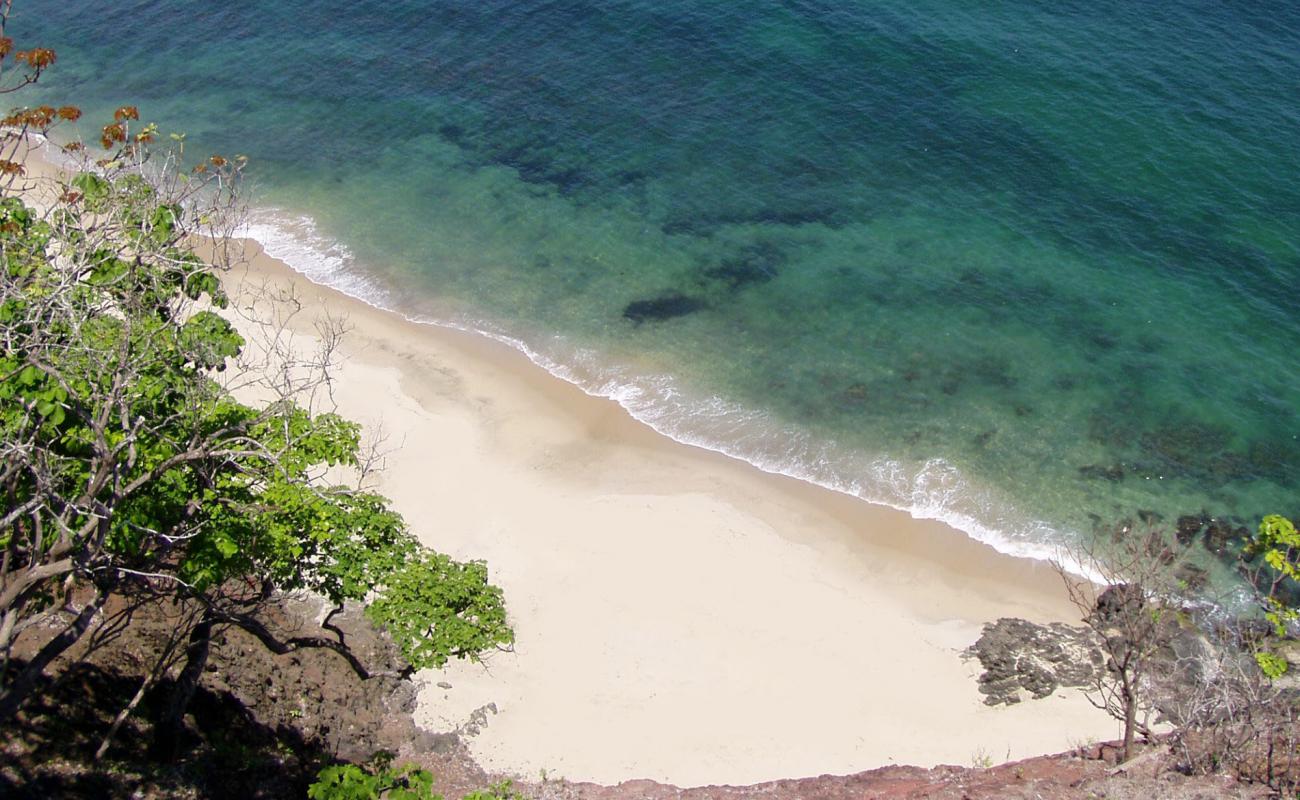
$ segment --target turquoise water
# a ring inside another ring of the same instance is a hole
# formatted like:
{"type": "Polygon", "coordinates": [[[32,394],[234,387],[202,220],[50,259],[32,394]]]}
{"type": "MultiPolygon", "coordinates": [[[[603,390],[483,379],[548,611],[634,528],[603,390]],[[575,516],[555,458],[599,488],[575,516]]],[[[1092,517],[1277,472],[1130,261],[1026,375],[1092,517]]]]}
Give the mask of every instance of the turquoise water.
{"type": "Polygon", "coordinates": [[[61,60],[38,96],[103,111],[128,101],[197,148],[251,156],[257,233],[303,269],[414,316],[475,327],[513,338],[555,371],[620,401],[664,432],[873,499],[945,519],[1016,552],[1088,535],[1124,520],[1207,513],[1250,523],[1266,512],[1300,513],[1300,6],[1286,2],[1152,4],[1129,0],[963,3],[954,0],[517,2],[232,0],[220,3],[135,0],[106,13],[85,2],[18,0],[10,33],[57,49],[61,60]]]}

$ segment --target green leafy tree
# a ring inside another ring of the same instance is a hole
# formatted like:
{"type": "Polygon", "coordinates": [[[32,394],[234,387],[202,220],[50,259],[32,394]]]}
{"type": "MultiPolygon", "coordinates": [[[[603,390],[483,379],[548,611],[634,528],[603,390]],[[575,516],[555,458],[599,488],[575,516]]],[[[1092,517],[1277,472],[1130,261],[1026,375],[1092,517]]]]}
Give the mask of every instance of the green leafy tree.
{"type": "Polygon", "coordinates": [[[1201,634],[1205,639],[1195,680],[1179,681],[1168,716],[1176,726],[1169,738],[1181,769],[1191,773],[1236,775],[1240,780],[1267,785],[1280,797],[1296,797],[1300,786],[1300,709],[1292,680],[1280,680],[1290,669],[1280,641],[1291,636],[1298,616],[1295,597],[1300,575],[1300,538],[1292,521],[1275,514],[1264,518],[1242,553],[1241,571],[1252,584],[1267,625],[1248,615],[1231,621],[1216,614],[1202,620],[1201,634]]]}
{"type": "MultiPolygon", "coordinates": [[[[69,180],[28,175],[24,138],[9,138],[0,165],[11,180],[0,204],[0,535],[0,722],[12,716],[41,685],[43,671],[85,637],[109,605],[166,600],[181,608],[175,633],[183,666],[157,730],[160,756],[168,755],[178,723],[203,671],[213,633],[225,625],[243,628],[276,652],[317,646],[337,651],[363,678],[369,673],[341,639],[328,633],[280,640],[259,620],[258,610],[276,590],[307,590],[325,597],[338,611],[347,600],[370,600],[370,616],[391,631],[413,669],[442,664],[450,657],[471,657],[513,641],[500,594],[481,563],[460,564],[423,548],[384,498],[361,487],[369,465],[358,426],[318,405],[340,328],[322,327],[320,350],[301,356],[275,335],[259,370],[248,370],[250,344],[229,319],[233,310],[219,278],[229,261],[243,160],[215,156],[185,168],[183,138],[158,145],[154,126],[136,127],[138,111],[124,106],[102,130],[103,158],[84,160],[69,180]],[[10,659],[17,638],[37,626],[58,631],[24,665],[10,659]],[[203,259],[193,249],[206,241],[203,259]]],[[[42,132],[79,114],[71,109],[17,109],[5,120],[17,133],[42,132]]],[[[0,59],[26,52],[24,80],[54,62],[49,51],[18,51],[0,34],[0,59]]],[[[85,154],[76,143],[66,153],[85,154]]]]}
{"type": "MultiPolygon", "coordinates": [[[[1259,597],[1266,620],[1270,623],[1273,635],[1279,639],[1285,638],[1291,625],[1300,619],[1300,609],[1295,604],[1293,591],[1300,585],[1300,534],[1291,520],[1279,515],[1268,515],[1262,520],[1256,533],[1245,545],[1244,554],[1261,565],[1252,571],[1252,581],[1259,597]]],[[[1266,644],[1255,651],[1255,658],[1261,670],[1271,679],[1281,678],[1289,669],[1288,660],[1266,644]]]]}
{"type": "Polygon", "coordinates": [[[1062,578],[1071,601],[1082,614],[1082,622],[1091,631],[1105,667],[1093,673],[1084,692],[1091,703],[1122,724],[1121,761],[1134,758],[1137,736],[1154,741],[1153,720],[1160,714],[1159,707],[1169,696],[1169,684],[1182,682],[1185,678],[1172,668],[1167,653],[1180,625],[1181,608],[1176,600],[1177,566],[1185,559],[1165,531],[1153,528],[1135,532],[1126,523],[1119,538],[1074,546],[1071,558],[1101,580],[1100,584],[1077,576],[1059,563],[1055,566],[1062,578]]]}
{"type": "MultiPolygon", "coordinates": [[[[433,791],[434,778],[430,772],[408,764],[394,768],[392,754],[381,751],[366,765],[347,764],[330,766],[321,770],[308,790],[309,800],[443,800],[442,796],[433,791]]],[[[505,781],[466,795],[461,800],[523,800],[522,796],[513,790],[511,782],[505,781]]]]}

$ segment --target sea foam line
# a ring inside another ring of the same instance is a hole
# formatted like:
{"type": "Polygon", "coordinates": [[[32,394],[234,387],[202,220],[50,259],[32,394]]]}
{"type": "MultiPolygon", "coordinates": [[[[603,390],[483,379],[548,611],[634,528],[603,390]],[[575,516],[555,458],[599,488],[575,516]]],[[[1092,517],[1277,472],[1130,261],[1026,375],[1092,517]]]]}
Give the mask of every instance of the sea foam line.
{"type": "Polygon", "coordinates": [[[575,386],[588,395],[614,401],[633,418],[674,442],[718,453],[746,463],[766,473],[785,476],[908,514],[913,518],[938,521],[1009,556],[1062,564],[1069,572],[1101,582],[1101,573],[1075,556],[1061,541],[1062,533],[1042,522],[1031,523],[1020,536],[1011,536],[953,507],[955,499],[977,495],[956,467],[941,459],[930,459],[914,472],[897,460],[879,459],[862,465],[865,481],[845,479],[839,458],[828,445],[812,442],[810,436],[776,422],[767,412],[746,408],[720,398],[687,399],[668,375],[625,375],[602,364],[594,351],[574,350],[565,361],[554,358],[526,341],[484,321],[436,319],[409,315],[397,308],[392,292],[360,270],[346,245],[321,234],[312,218],[272,207],[254,209],[236,235],[257,241],[267,253],[314,283],[334,289],[361,303],[415,323],[483,336],[513,348],[549,374],[575,386]],[[732,438],[706,435],[705,428],[732,433],[732,438]],[[746,439],[762,438],[746,451],[737,446],[746,439]],[[763,452],[782,448],[787,456],[778,457],[763,452]],[[583,374],[587,369],[599,377],[594,379],[583,374]],[[885,486],[894,497],[881,493],[885,486]]]}

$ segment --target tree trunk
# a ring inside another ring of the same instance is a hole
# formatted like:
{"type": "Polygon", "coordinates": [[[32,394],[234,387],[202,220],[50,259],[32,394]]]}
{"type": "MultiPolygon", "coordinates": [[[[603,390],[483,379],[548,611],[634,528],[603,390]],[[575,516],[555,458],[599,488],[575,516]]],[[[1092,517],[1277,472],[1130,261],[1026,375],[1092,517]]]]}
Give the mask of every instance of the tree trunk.
{"type": "Polygon", "coordinates": [[[105,595],[99,594],[81,610],[71,624],[46,644],[0,694],[0,723],[9,720],[36,689],[46,668],[86,633],[106,599],[105,595]]]}
{"type": "Polygon", "coordinates": [[[157,761],[170,762],[176,757],[183,728],[183,718],[196,690],[209,656],[213,621],[206,613],[191,632],[187,652],[187,660],[155,725],[150,754],[157,761]]]}
{"type": "Polygon", "coordinates": [[[0,618],[0,686],[4,686],[4,680],[7,675],[13,641],[13,631],[19,615],[16,609],[10,608],[0,618]]]}
{"type": "Polygon", "coordinates": [[[1134,742],[1137,723],[1137,702],[1135,694],[1131,686],[1128,674],[1122,677],[1122,698],[1125,712],[1123,742],[1121,762],[1127,762],[1133,755],[1134,742]]]}

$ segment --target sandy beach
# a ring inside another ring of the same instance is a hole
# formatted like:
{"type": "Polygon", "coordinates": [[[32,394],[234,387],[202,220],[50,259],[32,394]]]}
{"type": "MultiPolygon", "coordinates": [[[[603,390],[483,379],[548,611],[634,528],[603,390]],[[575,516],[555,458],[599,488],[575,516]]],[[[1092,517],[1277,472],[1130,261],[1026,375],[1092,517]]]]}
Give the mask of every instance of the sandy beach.
{"type": "Polygon", "coordinates": [[[513,651],[423,674],[419,721],[434,731],[462,730],[479,720],[467,742],[484,768],[519,775],[612,783],[640,777],[693,786],[851,772],[884,765],[995,762],[1065,749],[1088,740],[1114,738],[1117,727],[1075,690],[1008,708],[985,707],[976,687],[977,665],[960,659],[985,622],[1012,615],[1042,622],[1077,618],[1050,566],[1002,555],[937,522],[921,521],[662,437],[629,417],[615,402],[592,397],[543,371],[506,345],[462,332],[409,322],[307,280],[247,241],[244,261],[226,277],[233,294],[265,285],[292,292],[303,308],[290,322],[298,347],[312,347],[315,319],[327,311],[349,323],[331,398],[338,411],[384,437],[385,465],[375,481],[426,544],[461,559],[485,559],[505,594],[518,640],[513,651]]]}
{"type": "Polygon", "coordinates": [[[409,322],[307,281],[248,242],[249,257],[229,281],[290,288],[305,306],[292,323],[309,347],[313,318],[326,310],[349,321],[333,397],[340,412],[385,435],[388,455],[378,483],[426,544],[460,558],[485,559],[506,594],[518,640],[514,651],[424,674],[419,721],[436,732],[463,729],[481,708],[479,731],[467,740],[483,767],[526,776],[614,782],[642,776],[683,785],[747,783],[783,777],[849,772],[889,764],[958,764],[1019,758],[1116,736],[1116,726],[1075,690],[1007,709],[984,706],[976,687],[977,668],[958,657],[987,621],[1013,615],[1038,621],[1073,620],[1077,616],[1049,565],[1003,556],[949,528],[759,470],[727,457],[667,440],[629,417],[622,408],[552,377],[504,345],[469,334],[409,322]]]}

